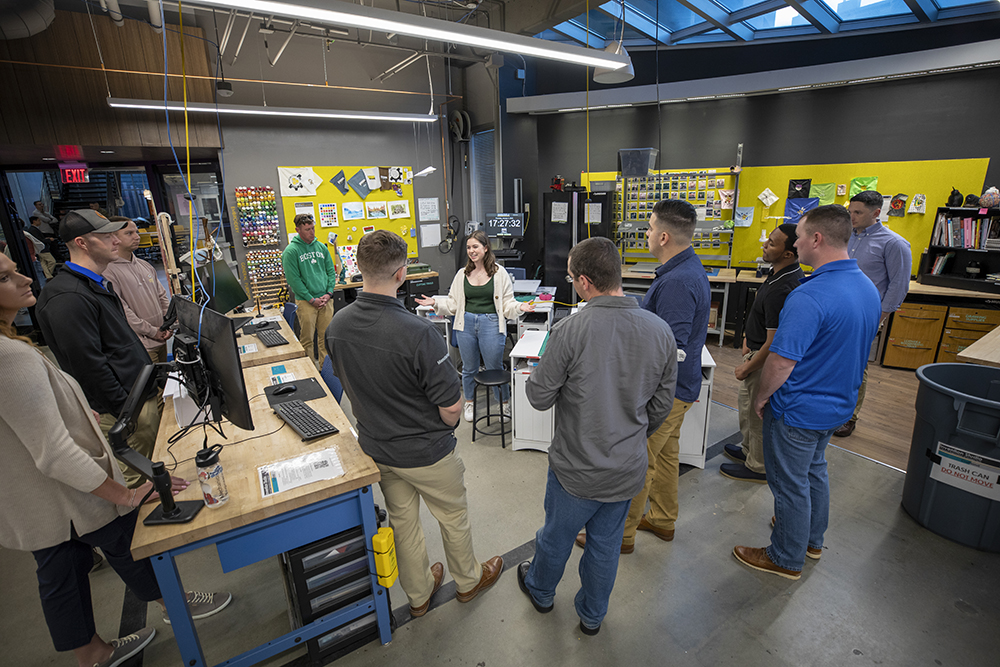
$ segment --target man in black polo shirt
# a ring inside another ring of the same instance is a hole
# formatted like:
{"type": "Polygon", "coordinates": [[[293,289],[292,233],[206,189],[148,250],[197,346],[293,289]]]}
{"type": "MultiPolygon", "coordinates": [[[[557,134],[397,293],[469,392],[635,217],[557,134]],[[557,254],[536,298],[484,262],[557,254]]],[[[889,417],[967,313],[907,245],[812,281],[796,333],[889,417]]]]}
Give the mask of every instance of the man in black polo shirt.
{"type": "Polygon", "coordinates": [[[326,345],[334,370],[349,397],[357,425],[359,445],[375,461],[381,474],[380,485],[393,531],[401,586],[409,599],[411,616],[420,617],[428,611],[431,598],[443,581],[443,564],[430,565],[420,518],[421,498],[439,523],[448,565],[456,584],[458,602],[468,602],[495,583],[503,570],[503,559],[498,555],[481,564],[474,555],[464,479],[464,464],[455,451],[454,427],[458,424],[462,405],[459,376],[451,363],[447,346],[438,329],[428,320],[409,313],[395,297],[406,276],[407,246],[403,239],[390,231],[380,230],[364,235],[357,248],[357,260],[365,285],[355,302],[336,312],[326,332],[326,345]]]}
{"type": "Polygon", "coordinates": [[[772,232],[762,247],[763,260],[772,265],[771,273],[757,291],[754,303],[747,319],[742,349],[743,363],[735,368],[735,377],[741,381],[738,400],[740,428],[742,436],[742,445],[725,445],[725,454],[735,462],[722,464],[720,468],[721,475],[735,480],[759,483],[767,483],[763,451],[762,419],[753,411],[753,403],[761,376],[762,369],[778,326],[778,319],[786,298],[804,276],[799,264],[795,242],[797,238],[795,224],[782,224],[772,232]]]}

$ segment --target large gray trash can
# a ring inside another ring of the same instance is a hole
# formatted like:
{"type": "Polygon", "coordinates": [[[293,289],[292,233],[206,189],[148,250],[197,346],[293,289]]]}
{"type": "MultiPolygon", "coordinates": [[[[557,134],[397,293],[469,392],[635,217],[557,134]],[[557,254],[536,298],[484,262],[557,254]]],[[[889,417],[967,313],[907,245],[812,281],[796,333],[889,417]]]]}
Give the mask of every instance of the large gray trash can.
{"type": "Polygon", "coordinates": [[[1000,410],[1000,368],[954,363],[922,365],[916,372],[920,382],[916,400],[916,416],[902,498],[903,508],[921,525],[942,536],[965,545],[989,551],[1000,552],[1000,410]]]}

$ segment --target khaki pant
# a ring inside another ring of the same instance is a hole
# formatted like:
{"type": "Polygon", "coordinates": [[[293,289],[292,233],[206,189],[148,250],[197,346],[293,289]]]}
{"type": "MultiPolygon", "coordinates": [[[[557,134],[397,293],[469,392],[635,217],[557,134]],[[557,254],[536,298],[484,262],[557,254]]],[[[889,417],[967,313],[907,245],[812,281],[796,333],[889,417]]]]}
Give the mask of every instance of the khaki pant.
{"type": "Polygon", "coordinates": [[[482,566],[474,554],[464,478],[465,465],[456,453],[453,451],[431,466],[415,468],[398,468],[377,464],[381,475],[380,487],[385,499],[389,523],[393,529],[400,583],[412,606],[422,606],[430,597],[434,586],[420,515],[420,499],[424,501],[439,525],[448,567],[459,592],[468,592],[478,584],[482,575],[482,566]]]}
{"type": "MultiPolygon", "coordinates": [[[[765,474],[765,467],[763,449],[763,423],[754,410],[753,405],[759,386],[762,374],[762,369],[758,369],[749,375],[740,383],[738,397],[739,422],[742,439],[742,448],[746,458],[746,467],[753,472],[765,474]]],[[[751,351],[743,357],[744,363],[752,359],[759,351],[751,351]]]]}
{"type": "Polygon", "coordinates": [[[317,309],[306,300],[296,300],[297,308],[296,315],[300,325],[300,341],[305,351],[307,357],[314,361],[319,369],[321,368],[327,354],[325,344],[325,334],[333,315],[334,309],[332,298],[323,308],[317,309]],[[318,349],[314,351],[313,336],[318,333],[318,349]]]}
{"type": "Polygon", "coordinates": [[[866,387],[868,375],[868,366],[866,365],[864,370],[862,382],[859,388],[858,397],[856,405],[851,421],[857,421],[863,404],[866,392],[866,387]]]}
{"type": "Polygon", "coordinates": [[[645,483],[642,491],[632,499],[624,530],[623,543],[633,543],[639,522],[645,512],[647,497],[651,505],[647,519],[654,527],[666,530],[672,530],[679,513],[678,496],[679,462],[679,437],[684,416],[694,403],[680,401],[675,398],[670,412],[666,420],[647,441],[648,464],[645,483]]]}
{"type": "MultiPolygon", "coordinates": [[[[137,452],[148,458],[152,459],[158,429],[163,409],[163,401],[161,395],[148,399],[143,406],[137,421],[136,430],[128,441],[129,446],[137,452]]],[[[144,476],[128,467],[118,460],[118,465],[122,472],[127,486],[132,489],[140,486],[145,480],[144,476]]],[[[106,438],[118,418],[108,413],[101,413],[99,421],[99,425],[106,438]]]]}
{"type": "Polygon", "coordinates": [[[159,363],[165,363],[167,360],[167,348],[165,344],[153,349],[147,349],[147,352],[154,364],[159,363]]]}
{"type": "Polygon", "coordinates": [[[56,261],[53,255],[49,252],[43,252],[38,254],[38,258],[40,262],[46,279],[50,279],[53,277],[56,264],[56,261]]]}

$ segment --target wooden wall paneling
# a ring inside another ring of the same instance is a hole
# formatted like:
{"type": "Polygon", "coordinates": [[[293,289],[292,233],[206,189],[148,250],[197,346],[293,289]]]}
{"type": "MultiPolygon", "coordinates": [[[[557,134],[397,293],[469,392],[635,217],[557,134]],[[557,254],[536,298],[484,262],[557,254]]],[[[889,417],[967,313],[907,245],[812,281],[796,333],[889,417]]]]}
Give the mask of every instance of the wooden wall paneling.
{"type": "MultiPolygon", "coordinates": [[[[54,130],[56,144],[78,144],[79,133],[76,117],[70,105],[71,96],[79,71],[62,67],[50,67],[42,65],[32,68],[33,73],[38,76],[47,93],[46,108],[54,130]]],[[[74,46],[75,32],[71,21],[60,16],[61,12],[57,12],[57,17],[49,29],[30,38],[36,44],[43,44],[44,48],[35,48],[36,62],[47,64],[79,64],[74,57],[75,51],[74,46]]]]}
{"type": "MultiPolygon", "coordinates": [[[[76,135],[73,140],[62,142],[83,145],[109,145],[104,142],[100,126],[101,119],[96,110],[96,103],[103,103],[106,107],[106,88],[103,73],[87,70],[78,70],[67,80],[67,103],[62,106],[63,113],[72,115],[76,124],[76,135]]],[[[58,51],[58,62],[100,68],[101,64],[90,23],[86,14],[69,14],[68,33],[65,39],[60,35],[50,35],[50,40],[58,51]]]]}
{"type": "MultiPolygon", "coordinates": [[[[108,21],[95,25],[107,68],[112,70],[131,69],[124,53],[123,41],[129,37],[124,26],[120,28],[108,21]]],[[[109,108],[105,105],[110,123],[116,128],[119,142],[113,145],[130,146],[142,145],[137,123],[135,111],[109,108]]],[[[132,98],[136,96],[133,91],[132,82],[138,75],[113,72],[108,74],[108,83],[112,97],[132,98]]],[[[136,23],[128,20],[125,25],[136,23]]]]}
{"type": "MultiPolygon", "coordinates": [[[[154,34],[156,39],[139,38],[136,56],[141,52],[142,56],[142,70],[149,72],[158,72],[162,74],[156,77],[146,76],[141,77],[145,88],[139,87],[146,92],[139,98],[159,100],[163,100],[163,80],[162,73],[164,69],[162,43],[162,36],[154,34]]],[[[154,143],[144,145],[168,146],[166,127],[162,113],[142,111],[137,113],[143,138],[154,143]]]]}
{"type": "MultiPolygon", "coordinates": [[[[27,123],[27,114],[22,100],[19,95],[9,94],[0,94],[0,138],[9,144],[20,144],[29,143],[26,139],[30,133],[30,128],[27,123]]],[[[17,78],[14,65],[3,63],[0,67],[0,91],[17,91],[17,78]]],[[[11,60],[8,46],[10,42],[0,40],[0,59],[11,60]]]]}
{"type": "MultiPolygon", "coordinates": [[[[215,48],[204,39],[204,30],[185,26],[185,46],[187,57],[188,73],[200,77],[211,77],[215,73],[211,66],[210,50],[215,48]]],[[[195,137],[192,144],[204,147],[215,147],[219,145],[217,125],[215,117],[208,114],[197,114],[191,118],[195,123],[195,137]]],[[[192,101],[207,103],[214,103],[214,81],[210,79],[189,79],[189,91],[192,101]]]]}
{"type": "MultiPolygon", "coordinates": [[[[30,131],[29,136],[19,143],[40,144],[55,144],[55,135],[52,122],[45,112],[47,108],[46,100],[47,92],[42,86],[43,80],[38,75],[38,68],[24,65],[16,65],[13,70],[16,80],[15,87],[7,90],[15,91],[20,98],[26,113],[26,120],[30,131]]],[[[31,39],[9,40],[9,51],[11,60],[26,62],[35,62],[31,39]]]]}

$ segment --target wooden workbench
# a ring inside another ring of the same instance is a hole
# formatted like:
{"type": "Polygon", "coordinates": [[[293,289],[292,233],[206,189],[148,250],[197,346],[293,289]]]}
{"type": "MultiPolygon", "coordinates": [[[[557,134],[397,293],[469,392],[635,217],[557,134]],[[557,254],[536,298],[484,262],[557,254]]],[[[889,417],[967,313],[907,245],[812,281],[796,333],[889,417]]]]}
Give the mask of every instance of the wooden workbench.
{"type": "Polygon", "coordinates": [[[957,354],[957,360],[961,362],[1000,367],[1000,327],[997,327],[988,333],[982,338],[972,344],[957,354]]]}
{"type": "MultiPolygon", "coordinates": [[[[279,317],[280,333],[285,339],[289,341],[288,345],[268,347],[253,334],[247,332],[247,327],[253,327],[252,323],[246,325],[237,332],[241,335],[237,340],[239,345],[255,344],[258,348],[256,352],[241,354],[240,359],[242,365],[245,369],[298,358],[305,358],[305,352],[294,332],[283,317],[279,317]]],[[[265,316],[279,315],[280,311],[271,308],[265,316]]]]}
{"type": "MultiPolygon", "coordinates": [[[[222,423],[227,440],[209,430],[209,446],[221,442],[224,446],[220,456],[230,497],[227,503],[215,509],[205,508],[188,524],[146,527],[141,522],[157,504],[150,503],[141,509],[132,545],[133,559],[141,559],[302,507],[376,482],[381,478],[376,465],[362,450],[350,430],[351,426],[336,400],[329,394],[307,404],[341,431],[337,434],[306,443],[270,409],[262,389],[270,384],[270,368],[265,365],[243,370],[255,429],[252,433],[244,431],[227,422],[222,423]],[[345,473],[343,477],[314,483],[278,493],[265,500],[261,498],[257,476],[259,466],[292,458],[330,447],[336,448],[345,473]]],[[[193,482],[190,487],[176,496],[176,501],[202,499],[194,459],[204,440],[202,429],[196,429],[172,446],[171,452],[180,463],[172,474],[193,482]]],[[[178,431],[172,400],[165,403],[153,458],[172,466],[173,460],[167,450],[167,438],[178,431]]],[[[298,379],[313,377],[322,383],[312,362],[304,357],[284,362],[286,370],[298,379]]]]}

